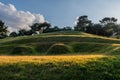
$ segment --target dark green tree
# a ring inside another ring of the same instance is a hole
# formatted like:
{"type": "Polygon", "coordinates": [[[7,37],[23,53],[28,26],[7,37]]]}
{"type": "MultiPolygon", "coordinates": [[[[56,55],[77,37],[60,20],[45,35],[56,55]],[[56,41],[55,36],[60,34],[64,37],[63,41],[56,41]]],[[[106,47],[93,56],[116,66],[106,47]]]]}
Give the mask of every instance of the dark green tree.
{"type": "Polygon", "coordinates": [[[48,30],[51,26],[51,24],[47,22],[43,22],[45,23],[36,23],[31,26],[30,26],[33,33],[36,33],[34,32],[39,31],[41,33],[42,33],[46,30],[48,30]]]}
{"type": "Polygon", "coordinates": [[[100,23],[101,23],[105,25],[111,23],[116,23],[117,21],[117,19],[113,17],[107,17],[103,18],[101,21],[100,19],[100,23]]]}
{"type": "Polygon", "coordinates": [[[11,32],[9,36],[12,37],[17,37],[19,35],[15,32],[11,32]]]}
{"type": "Polygon", "coordinates": [[[101,24],[94,24],[92,27],[92,33],[98,35],[104,35],[104,33],[103,28],[101,24]]]}
{"type": "Polygon", "coordinates": [[[119,27],[117,23],[117,19],[113,17],[106,17],[101,20],[100,19],[100,23],[103,25],[103,30],[104,36],[110,36],[114,34],[116,32],[117,32],[118,27],[119,27]]]}
{"type": "Polygon", "coordinates": [[[82,31],[86,32],[87,31],[87,27],[91,25],[91,23],[92,25],[91,20],[88,19],[88,16],[84,15],[82,16],[80,16],[77,20],[77,25],[75,26],[75,30],[82,31]]]}
{"type": "Polygon", "coordinates": [[[44,33],[52,32],[61,31],[61,29],[57,26],[53,26],[55,27],[50,27],[50,28],[44,31],[44,33]]]}
{"type": "Polygon", "coordinates": [[[73,29],[69,26],[64,27],[62,30],[67,31],[71,31],[73,29]]]}
{"type": "Polygon", "coordinates": [[[2,20],[0,20],[0,38],[4,38],[7,37],[7,32],[8,32],[7,28],[2,20]]]}
{"type": "Polygon", "coordinates": [[[20,36],[24,36],[26,34],[26,30],[24,29],[20,29],[18,32],[19,37],[20,36]]]}
{"type": "Polygon", "coordinates": [[[54,26],[53,30],[55,31],[59,31],[61,29],[57,26],[54,26]]]}
{"type": "Polygon", "coordinates": [[[45,23],[42,23],[40,27],[40,31],[38,32],[42,33],[49,29],[51,26],[51,24],[47,22],[43,22],[45,23]]]}
{"type": "Polygon", "coordinates": [[[30,27],[33,33],[37,32],[35,31],[39,31],[39,29],[40,23],[35,23],[31,26],[30,27]]]}

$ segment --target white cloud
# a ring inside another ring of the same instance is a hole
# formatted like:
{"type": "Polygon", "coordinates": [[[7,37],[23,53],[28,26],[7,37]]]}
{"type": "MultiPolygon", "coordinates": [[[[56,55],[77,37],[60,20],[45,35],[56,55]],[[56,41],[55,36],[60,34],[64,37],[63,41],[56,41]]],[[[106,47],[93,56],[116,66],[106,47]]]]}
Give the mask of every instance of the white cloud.
{"type": "Polygon", "coordinates": [[[18,11],[15,7],[15,6],[11,4],[7,5],[4,4],[0,2],[0,19],[5,22],[5,23],[8,27],[8,29],[10,32],[13,31],[17,31],[19,29],[30,29],[29,26],[30,25],[32,25],[34,23],[39,23],[37,22],[42,23],[45,21],[43,15],[39,14],[34,14],[28,11],[18,11]]]}

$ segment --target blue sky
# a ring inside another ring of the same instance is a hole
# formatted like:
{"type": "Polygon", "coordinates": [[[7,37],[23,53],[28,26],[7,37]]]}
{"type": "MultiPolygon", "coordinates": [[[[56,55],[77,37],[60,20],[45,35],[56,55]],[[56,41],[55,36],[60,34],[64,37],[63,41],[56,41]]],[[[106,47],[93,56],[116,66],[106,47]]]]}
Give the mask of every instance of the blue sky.
{"type": "Polygon", "coordinates": [[[38,14],[38,13],[42,14],[45,18],[47,20],[53,25],[55,26],[56,25],[61,27],[70,26],[74,26],[74,23],[76,19],[76,17],[83,15],[87,15],[90,17],[88,18],[92,20],[92,21],[97,23],[98,21],[104,17],[115,17],[119,19],[120,19],[120,0],[0,0],[0,2],[4,3],[5,4],[9,4],[9,3],[14,5],[18,10],[26,11],[30,11],[30,12],[38,14]]]}

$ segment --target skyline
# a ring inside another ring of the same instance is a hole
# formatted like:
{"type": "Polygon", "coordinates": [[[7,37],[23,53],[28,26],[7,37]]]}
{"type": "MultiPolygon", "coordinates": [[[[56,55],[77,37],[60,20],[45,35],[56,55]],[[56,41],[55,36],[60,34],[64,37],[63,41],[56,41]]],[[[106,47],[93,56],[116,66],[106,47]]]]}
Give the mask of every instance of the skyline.
{"type": "MultiPolygon", "coordinates": [[[[93,22],[98,23],[98,21],[105,17],[114,17],[118,19],[119,20],[120,18],[120,14],[119,16],[120,10],[119,8],[120,6],[119,4],[120,2],[119,0],[113,1],[115,0],[90,0],[92,1],[84,0],[68,0],[70,1],[64,0],[59,0],[59,1],[54,0],[48,1],[50,0],[35,0],[37,1],[31,0],[32,1],[25,0],[27,1],[19,0],[1,0],[0,2],[1,2],[6,5],[11,4],[15,6],[15,7],[18,11],[22,11],[26,12],[28,11],[33,14],[39,14],[44,16],[45,20],[49,21],[53,26],[57,26],[62,27],[69,26],[73,27],[77,17],[80,16],[84,15],[88,15],[88,18],[93,21],[93,22]]],[[[120,22],[120,21],[117,21],[119,22],[120,22]]]]}

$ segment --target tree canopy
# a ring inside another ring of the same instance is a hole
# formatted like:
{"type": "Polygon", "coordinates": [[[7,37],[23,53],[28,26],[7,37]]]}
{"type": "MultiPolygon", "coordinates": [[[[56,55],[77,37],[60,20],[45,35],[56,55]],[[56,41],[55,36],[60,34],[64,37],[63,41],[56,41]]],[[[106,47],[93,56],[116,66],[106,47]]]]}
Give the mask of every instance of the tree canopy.
{"type": "Polygon", "coordinates": [[[101,23],[97,23],[93,24],[91,20],[88,19],[88,16],[84,15],[82,16],[80,16],[77,20],[77,25],[75,26],[75,30],[76,30],[80,31],[78,30],[85,32],[94,34],[98,35],[109,36],[114,35],[112,34],[120,32],[120,25],[117,24],[117,20],[118,21],[115,17],[106,17],[101,20],[98,21],[101,23]]]}
{"type": "Polygon", "coordinates": [[[0,38],[5,38],[7,36],[7,32],[8,32],[7,28],[2,20],[0,20],[0,38]]]}
{"type": "Polygon", "coordinates": [[[82,16],[80,16],[77,20],[77,24],[75,28],[75,30],[82,31],[86,31],[86,27],[91,25],[91,20],[88,19],[88,16],[84,15],[82,16]]]}

